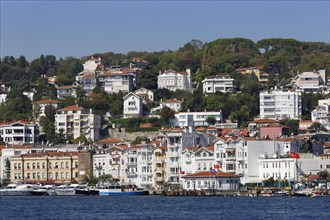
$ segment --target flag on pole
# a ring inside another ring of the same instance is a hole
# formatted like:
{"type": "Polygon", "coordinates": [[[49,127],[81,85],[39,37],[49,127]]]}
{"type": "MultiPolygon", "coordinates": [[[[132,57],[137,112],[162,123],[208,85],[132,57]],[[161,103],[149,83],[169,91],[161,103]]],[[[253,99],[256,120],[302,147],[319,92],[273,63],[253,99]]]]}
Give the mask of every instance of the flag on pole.
{"type": "Polygon", "coordinates": [[[185,174],[185,171],[180,171],[180,174],[183,175],[185,174]]]}
{"type": "Polygon", "coordinates": [[[300,159],[300,155],[299,154],[294,152],[290,152],[290,158],[293,158],[300,159]]]}

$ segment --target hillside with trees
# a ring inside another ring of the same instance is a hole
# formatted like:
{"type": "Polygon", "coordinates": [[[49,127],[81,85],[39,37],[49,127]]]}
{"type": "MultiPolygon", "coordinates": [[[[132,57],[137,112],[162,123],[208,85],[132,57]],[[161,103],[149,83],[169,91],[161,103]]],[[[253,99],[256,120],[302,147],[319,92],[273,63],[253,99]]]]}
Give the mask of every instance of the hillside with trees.
{"type": "MultiPolygon", "coordinates": [[[[81,58],[68,57],[64,58],[57,58],[53,55],[43,55],[29,62],[23,55],[17,58],[10,56],[2,57],[0,64],[0,82],[11,89],[8,95],[8,101],[0,106],[0,121],[19,119],[32,119],[31,101],[21,93],[35,91],[34,101],[45,99],[56,99],[56,89],[54,85],[48,83],[45,76],[49,77],[56,76],[56,82],[57,86],[70,85],[74,82],[77,74],[83,70],[82,64],[91,56],[100,57],[106,65],[113,65],[128,66],[133,57],[138,57],[148,62],[148,66],[142,68],[142,76],[137,83],[138,88],[143,87],[155,91],[156,100],[172,98],[183,100],[183,110],[198,111],[209,111],[222,110],[224,118],[238,122],[242,127],[246,126],[247,122],[259,114],[259,92],[264,89],[269,89],[275,86],[286,86],[298,72],[325,69],[328,77],[330,73],[330,44],[321,42],[301,42],[294,39],[282,39],[278,38],[264,39],[254,43],[251,39],[237,38],[229,38],[227,39],[218,39],[211,42],[204,43],[198,40],[192,40],[175,51],[143,52],[132,51],[125,54],[117,54],[113,52],[97,53],[81,58]],[[157,77],[160,71],[169,70],[180,71],[191,69],[195,89],[193,95],[183,91],[172,92],[167,90],[157,90],[157,77]],[[233,78],[236,88],[235,92],[228,94],[219,93],[209,96],[203,96],[201,82],[205,77],[215,75],[229,75],[233,78]],[[269,74],[268,85],[260,84],[254,74],[243,75],[235,70],[241,67],[258,67],[269,74]]],[[[117,118],[121,118],[122,108],[122,98],[125,94],[109,94],[98,89],[94,90],[87,100],[77,88],[78,97],[61,100],[65,107],[77,103],[84,108],[92,108],[94,112],[103,115],[107,112],[117,118]]],[[[309,119],[311,110],[316,106],[319,99],[326,98],[324,94],[303,94],[303,119],[309,119]]],[[[151,103],[147,107],[147,111],[156,105],[151,103]]]]}

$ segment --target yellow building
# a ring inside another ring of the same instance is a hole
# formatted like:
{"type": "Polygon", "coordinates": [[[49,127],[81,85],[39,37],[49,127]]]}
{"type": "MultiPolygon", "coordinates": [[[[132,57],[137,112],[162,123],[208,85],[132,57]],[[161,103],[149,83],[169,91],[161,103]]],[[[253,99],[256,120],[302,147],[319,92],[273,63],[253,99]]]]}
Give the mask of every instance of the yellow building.
{"type": "Polygon", "coordinates": [[[57,182],[70,182],[75,181],[80,182],[84,180],[86,176],[92,176],[91,157],[90,153],[86,152],[48,152],[46,153],[30,153],[17,157],[12,157],[10,162],[11,164],[11,182],[15,183],[20,182],[35,182],[43,183],[50,182],[48,183],[57,182]]]}

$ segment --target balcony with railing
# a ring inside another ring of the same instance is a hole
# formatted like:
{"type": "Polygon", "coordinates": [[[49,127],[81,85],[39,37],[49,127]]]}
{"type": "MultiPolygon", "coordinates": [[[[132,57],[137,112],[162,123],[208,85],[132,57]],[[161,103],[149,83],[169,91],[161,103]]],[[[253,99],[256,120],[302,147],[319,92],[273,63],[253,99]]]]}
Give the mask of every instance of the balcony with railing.
{"type": "Polygon", "coordinates": [[[157,182],[161,182],[165,179],[164,178],[160,176],[161,177],[156,176],[158,177],[155,177],[155,179],[157,182]]]}
{"type": "Polygon", "coordinates": [[[126,174],[128,177],[137,176],[137,173],[132,171],[128,171],[126,174]]]}
{"type": "Polygon", "coordinates": [[[164,172],[164,168],[162,167],[156,167],[155,172],[156,173],[163,173],[164,172]]]}

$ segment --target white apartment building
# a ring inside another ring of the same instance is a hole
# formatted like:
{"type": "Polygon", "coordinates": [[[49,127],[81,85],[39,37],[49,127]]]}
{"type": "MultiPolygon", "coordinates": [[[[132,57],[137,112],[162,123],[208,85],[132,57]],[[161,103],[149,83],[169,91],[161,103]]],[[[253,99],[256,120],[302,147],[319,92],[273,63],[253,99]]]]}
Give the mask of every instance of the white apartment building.
{"type": "Polygon", "coordinates": [[[56,111],[55,120],[55,130],[58,134],[62,129],[67,139],[75,139],[82,135],[88,139],[94,141],[100,139],[99,131],[101,127],[101,118],[99,115],[93,114],[91,108],[90,110],[89,110],[75,105],[60,109],[56,111]]]}
{"type": "Polygon", "coordinates": [[[203,93],[206,95],[215,94],[216,92],[220,92],[224,93],[231,92],[234,90],[234,79],[229,77],[213,76],[208,76],[202,81],[203,85],[203,93]]]}
{"type": "Polygon", "coordinates": [[[233,172],[237,174],[242,176],[241,181],[243,184],[248,183],[256,183],[261,182],[259,175],[259,165],[257,159],[262,155],[267,155],[271,156],[276,155],[283,155],[284,153],[283,147],[284,143],[283,141],[263,140],[258,140],[253,138],[231,137],[219,137],[214,143],[214,147],[215,163],[220,165],[220,171],[227,172],[233,172]]]}
{"type": "Polygon", "coordinates": [[[142,115],[143,111],[143,102],[141,97],[131,92],[132,93],[130,93],[123,97],[123,118],[127,118],[136,117],[142,115]]]}
{"type": "Polygon", "coordinates": [[[215,167],[214,166],[215,162],[214,157],[213,147],[204,147],[192,146],[194,147],[189,147],[182,151],[181,160],[181,173],[179,174],[185,175],[200,172],[210,171],[210,169],[215,167]]]}
{"type": "Polygon", "coordinates": [[[38,143],[39,139],[39,125],[33,122],[17,121],[15,122],[6,122],[0,123],[0,138],[8,145],[16,145],[33,144],[38,143]]]}
{"type": "Polygon", "coordinates": [[[51,106],[55,108],[53,109],[57,109],[59,106],[60,101],[54,100],[40,100],[32,103],[34,117],[38,119],[39,118],[43,116],[47,116],[45,114],[45,109],[47,106],[51,106]]]}
{"type": "Polygon", "coordinates": [[[124,93],[129,93],[133,91],[133,80],[134,76],[130,73],[124,73],[120,71],[118,72],[105,72],[97,76],[99,82],[102,89],[108,93],[117,93],[120,91],[124,93]]]}
{"type": "Polygon", "coordinates": [[[136,184],[138,186],[147,188],[152,186],[154,182],[154,178],[153,177],[155,168],[153,166],[153,155],[154,155],[153,151],[154,151],[156,147],[152,144],[137,144],[139,145],[130,146],[128,147],[126,156],[127,158],[127,182],[131,182],[136,184]]]}
{"type": "Polygon", "coordinates": [[[116,145],[104,150],[98,151],[96,155],[95,153],[93,156],[93,173],[94,177],[98,177],[102,175],[106,175],[110,174],[113,178],[120,180],[121,182],[125,181],[127,177],[126,174],[127,161],[126,160],[126,153],[127,145],[116,145]]]}
{"type": "Polygon", "coordinates": [[[318,105],[311,113],[311,118],[313,122],[317,122],[324,126],[327,130],[330,130],[330,98],[322,100],[320,100],[318,101],[318,105]]]}
{"type": "Polygon", "coordinates": [[[203,171],[205,172],[200,172],[192,174],[189,174],[182,177],[182,188],[188,191],[196,191],[194,190],[202,191],[206,191],[211,190],[215,192],[218,191],[227,191],[238,190],[240,186],[240,176],[232,173],[217,172],[203,171]]]}
{"type": "Polygon", "coordinates": [[[274,180],[284,181],[283,180],[293,181],[297,181],[298,179],[298,175],[296,167],[296,159],[292,158],[276,158],[278,157],[273,158],[271,157],[267,158],[266,159],[264,155],[258,159],[259,165],[259,171],[260,181],[263,181],[273,177],[274,180]]]}
{"type": "Polygon", "coordinates": [[[297,88],[298,88],[304,92],[319,92],[326,88],[327,80],[325,70],[318,70],[320,71],[310,72],[304,72],[300,74],[299,74],[292,80],[292,84],[297,88]]]}
{"type": "Polygon", "coordinates": [[[76,93],[75,88],[71,85],[65,85],[63,86],[57,87],[57,98],[60,99],[67,97],[76,97],[76,93]]]}
{"type": "Polygon", "coordinates": [[[191,126],[195,127],[200,126],[208,126],[210,125],[206,121],[208,117],[213,117],[216,119],[216,123],[220,123],[223,121],[222,118],[222,111],[214,112],[208,112],[204,111],[206,112],[179,112],[175,114],[173,119],[170,120],[171,125],[173,126],[186,127],[191,126]]]}
{"type": "Polygon", "coordinates": [[[260,118],[268,118],[281,120],[286,118],[291,119],[296,119],[296,120],[300,119],[302,112],[301,92],[299,91],[271,90],[273,91],[265,91],[260,93],[260,118]]]}
{"type": "Polygon", "coordinates": [[[175,111],[175,112],[179,112],[181,110],[183,101],[182,101],[175,99],[168,99],[170,100],[165,100],[160,102],[160,107],[159,105],[160,109],[161,109],[165,107],[167,107],[175,111]]]}
{"type": "Polygon", "coordinates": [[[193,146],[208,146],[207,139],[207,134],[200,134],[195,131],[191,128],[183,130],[177,129],[179,130],[173,130],[166,132],[165,137],[167,145],[166,164],[166,171],[168,179],[167,182],[170,184],[179,184],[180,179],[180,174],[182,163],[181,159],[182,151],[188,147],[193,146]]]}
{"type": "Polygon", "coordinates": [[[153,102],[154,100],[154,92],[148,89],[144,88],[141,88],[136,90],[135,89],[134,94],[137,95],[141,97],[143,101],[143,103],[148,104],[146,103],[153,102]]]}
{"type": "Polygon", "coordinates": [[[299,157],[301,157],[297,159],[293,158],[279,158],[274,157],[274,158],[270,157],[266,158],[264,154],[258,159],[259,163],[259,173],[261,180],[266,180],[272,177],[276,180],[283,180],[285,179],[289,181],[301,181],[301,177],[302,178],[311,174],[314,175],[321,171],[330,170],[330,161],[329,157],[319,157],[314,155],[310,153],[299,153],[299,157]]]}
{"type": "Polygon", "coordinates": [[[158,89],[167,89],[173,91],[179,90],[192,91],[192,86],[191,71],[192,70],[188,69],[184,72],[178,72],[171,70],[167,70],[162,73],[159,74],[157,83],[158,85],[158,89]]]}
{"type": "Polygon", "coordinates": [[[99,65],[102,63],[100,57],[98,58],[91,57],[90,59],[86,60],[84,64],[83,65],[83,69],[84,67],[83,71],[86,72],[90,72],[94,73],[99,65]]]}

